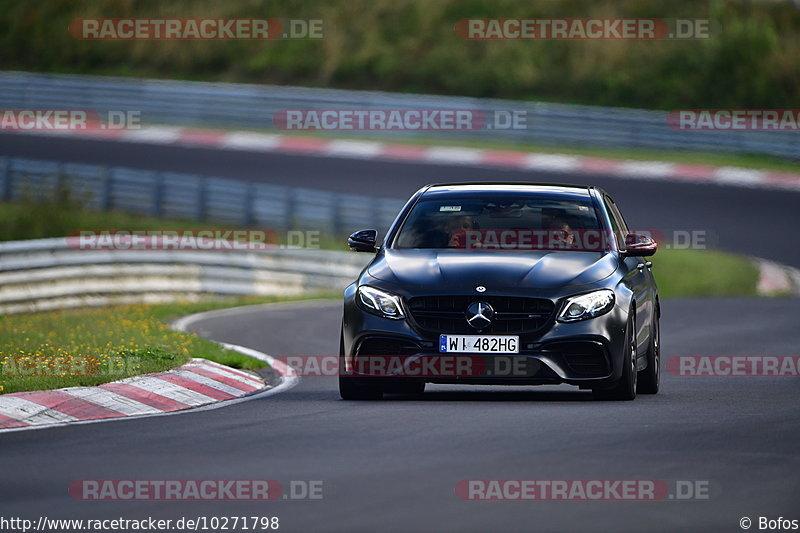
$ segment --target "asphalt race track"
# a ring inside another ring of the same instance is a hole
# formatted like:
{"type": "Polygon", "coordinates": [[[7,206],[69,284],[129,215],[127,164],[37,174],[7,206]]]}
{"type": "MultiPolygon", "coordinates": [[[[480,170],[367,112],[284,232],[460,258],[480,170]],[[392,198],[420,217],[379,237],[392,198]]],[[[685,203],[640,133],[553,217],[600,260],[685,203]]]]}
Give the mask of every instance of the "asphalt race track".
{"type": "MultiPolygon", "coordinates": [[[[477,388],[433,387],[420,398],[398,396],[382,402],[346,402],[338,399],[335,378],[306,377],[297,387],[280,395],[209,412],[7,434],[0,437],[0,461],[5,481],[0,488],[3,515],[94,518],[105,517],[262,515],[279,516],[284,531],[736,531],[741,516],[793,516],[797,511],[800,419],[796,400],[799,391],[797,378],[683,378],[664,375],[663,394],[624,403],[595,403],[589,394],[566,388],[477,388]],[[67,486],[76,479],[230,479],[323,480],[323,500],[250,503],[78,502],[67,496],[67,486]],[[709,500],[640,502],[469,502],[456,498],[453,487],[461,479],[659,479],[709,482],[709,500]]],[[[671,301],[664,304],[663,333],[665,354],[796,354],[797,299],[753,301],[671,301]]],[[[237,342],[278,355],[330,354],[337,345],[339,303],[263,307],[233,316],[197,322],[194,327],[211,338],[237,342]]]]}
{"type": "MultiPolygon", "coordinates": [[[[661,394],[621,403],[593,402],[590,394],[568,387],[527,388],[431,386],[422,397],[394,396],[383,402],[339,401],[334,377],[307,377],[286,393],[217,410],[173,416],[13,433],[0,435],[0,515],[30,518],[117,518],[224,516],[278,516],[283,531],[740,531],[739,520],[747,515],[757,524],[758,517],[799,519],[800,421],[798,377],[681,378],[664,372],[661,394]],[[265,479],[323,481],[323,499],[302,501],[247,502],[80,502],[68,496],[68,485],[78,479],[265,479]],[[647,502],[467,502],[455,496],[456,482],[467,479],[645,479],[695,482],[708,487],[709,498],[647,502]]],[[[404,198],[424,182],[444,180],[510,179],[571,181],[563,176],[437,165],[403,164],[260,154],[0,135],[1,154],[189,171],[404,198]]],[[[799,228],[798,194],[741,188],[626,180],[599,176],[574,181],[597,183],[612,193],[634,226],[664,229],[705,229],[716,233],[720,246],[800,266],[796,237],[784,237],[799,228]]],[[[662,341],[665,358],[678,355],[798,355],[800,299],[770,299],[670,300],[663,303],[662,341]]],[[[340,302],[308,302],[249,308],[196,322],[191,329],[209,338],[244,345],[275,355],[330,355],[338,352],[340,302]]]]}

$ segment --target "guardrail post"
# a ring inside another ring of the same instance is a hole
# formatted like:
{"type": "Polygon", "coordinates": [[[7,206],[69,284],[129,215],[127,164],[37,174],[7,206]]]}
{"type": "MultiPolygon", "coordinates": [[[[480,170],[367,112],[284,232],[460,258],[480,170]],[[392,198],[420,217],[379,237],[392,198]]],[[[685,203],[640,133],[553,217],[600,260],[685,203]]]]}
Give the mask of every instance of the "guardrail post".
{"type": "Polygon", "coordinates": [[[284,229],[289,230],[293,229],[294,222],[296,210],[296,199],[297,191],[293,188],[288,188],[286,198],[286,207],[284,213],[285,218],[284,223],[284,229]]]}
{"type": "Polygon", "coordinates": [[[57,196],[56,200],[61,200],[63,195],[67,195],[68,198],[75,199],[71,197],[72,191],[69,186],[70,185],[65,170],[65,163],[60,161],[57,165],[56,176],[53,192],[57,196]]]}
{"type": "Polygon", "coordinates": [[[205,220],[206,218],[207,185],[207,178],[198,175],[197,182],[197,193],[195,211],[195,218],[198,220],[205,220]]]}
{"type": "Polygon", "coordinates": [[[4,185],[3,196],[4,200],[8,201],[12,201],[13,183],[13,178],[11,170],[11,165],[12,157],[7,157],[3,159],[2,169],[4,180],[4,185]]]}
{"type": "Polygon", "coordinates": [[[155,173],[153,188],[153,192],[151,208],[151,214],[155,217],[160,217],[162,213],[164,181],[163,175],[160,171],[155,173]]]}
{"type": "Polygon", "coordinates": [[[243,223],[246,227],[255,226],[255,198],[257,191],[254,183],[250,182],[246,184],[245,191],[245,207],[243,215],[243,223]]]}
{"type": "Polygon", "coordinates": [[[101,202],[100,204],[102,209],[107,211],[112,208],[113,190],[113,173],[111,167],[102,167],[101,174],[101,192],[101,202]]]}
{"type": "Polygon", "coordinates": [[[334,194],[332,201],[333,205],[332,208],[332,213],[331,228],[334,236],[338,236],[342,234],[343,230],[342,225],[341,214],[345,209],[343,205],[343,197],[339,194],[334,194]]]}

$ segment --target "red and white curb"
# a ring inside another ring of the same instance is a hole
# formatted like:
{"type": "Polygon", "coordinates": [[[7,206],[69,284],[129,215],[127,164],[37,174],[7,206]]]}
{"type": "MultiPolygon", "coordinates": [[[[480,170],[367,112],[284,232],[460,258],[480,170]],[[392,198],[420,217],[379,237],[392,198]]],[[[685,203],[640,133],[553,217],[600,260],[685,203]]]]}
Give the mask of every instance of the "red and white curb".
{"type": "Polygon", "coordinates": [[[800,269],[760,258],[753,258],[759,270],[759,279],[757,285],[757,291],[760,296],[782,296],[787,295],[800,296],[800,269]]]}
{"type": "Polygon", "coordinates": [[[497,167],[522,170],[533,170],[579,174],[600,174],[629,179],[674,181],[760,188],[800,191],[800,173],[766,171],[737,167],[603,158],[561,154],[505,150],[489,150],[461,147],[427,146],[354,140],[332,140],[313,137],[234,131],[157,126],[146,126],[139,129],[117,130],[102,129],[23,132],[39,134],[77,136],[140,143],[183,146],[349,158],[497,167]]]}
{"type": "Polygon", "coordinates": [[[86,421],[136,417],[178,411],[242,397],[255,393],[267,387],[263,379],[254,374],[238,370],[204,359],[192,359],[181,367],[165,372],[133,377],[93,387],[74,387],[55,390],[13,393],[0,396],[0,430],[86,421]]]}
{"type": "MultiPolygon", "coordinates": [[[[103,421],[168,415],[214,409],[279,393],[295,385],[298,378],[291,375],[282,379],[276,387],[269,387],[262,378],[252,373],[231,368],[208,360],[196,358],[175,369],[165,372],[132,377],[94,387],[76,387],[53,390],[15,393],[0,395],[0,433],[6,432],[103,421]]],[[[226,348],[272,363],[273,368],[281,375],[290,374],[282,363],[263,353],[239,345],[221,344],[226,348]]]]}

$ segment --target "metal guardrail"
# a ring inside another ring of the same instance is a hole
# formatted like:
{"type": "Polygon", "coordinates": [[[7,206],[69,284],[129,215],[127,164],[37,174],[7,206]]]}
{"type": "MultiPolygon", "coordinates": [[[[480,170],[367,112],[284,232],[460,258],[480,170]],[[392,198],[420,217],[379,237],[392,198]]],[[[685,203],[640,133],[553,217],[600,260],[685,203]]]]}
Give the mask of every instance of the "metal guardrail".
{"type": "Polygon", "coordinates": [[[40,311],[77,306],[143,302],[150,303],[196,298],[203,294],[242,295],[297,295],[342,289],[354,280],[372,255],[320,250],[282,248],[265,251],[225,251],[83,250],[71,248],[66,238],[0,242],[0,314],[40,311]]]}
{"type": "Polygon", "coordinates": [[[18,201],[26,198],[51,197],[65,186],[73,198],[86,208],[106,210],[113,209],[173,219],[218,221],[246,226],[276,229],[318,229],[334,235],[349,233],[361,228],[374,227],[382,231],[387,229],[403,205],[401,200],[338,193],[297,187],[290,187],[180,173],[4,157],[0,157],[0,197],[8,201],[18,201]]]}
{"type": "MultiPolygon", "coordinates": [[[[641,148],[765,154],[792,159],[800,159],[800,136],[789,132],[745,131],[689,131],[673,130],[667,125],[665,112],[657,111],[502,100],[258,85],[154,80],[144,79],[46,74],[0,71],[0,107],[12,109],[86,109],[102,113],[112,110],[140,110],[143,122],[189,125],[265,129],[274,129],[273,116],[281,109],[478,109],[489,115],[497,111],[525,111],[528,128],[446,132],[426,131],[425,136],[447,138],[502,138],[552,145],[582,145],[618,148],[641,148]]],[[[396,135],[415,135],[413,131],[396,135]]]]}

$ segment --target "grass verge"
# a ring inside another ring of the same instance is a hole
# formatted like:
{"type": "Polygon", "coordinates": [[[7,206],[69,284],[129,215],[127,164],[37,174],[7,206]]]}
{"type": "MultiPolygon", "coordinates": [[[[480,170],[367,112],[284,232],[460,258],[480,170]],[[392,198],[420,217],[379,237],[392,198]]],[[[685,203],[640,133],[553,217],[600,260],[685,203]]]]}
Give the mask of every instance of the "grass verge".
{"type": "MultiPolygon", "coordinates": [[[[15,202],[0,202],[0,241],[9,241],[61,237],[82,230],[172,231],[231,230],[248,229],[242,225],[225,222],[199,221],[159,218],[118,211],[94,211],[85,209],[83,205],[76,201],[53,198],[38,202],[31,201],[15,202]]],[[[316,239],[316,246],[324,249],[347,250],[344,236],[332,236],[326,232],[318,230],[307,235],[308,240],[316,239]]],[[[267,243],[275,245],[289,245],[288,232],[278,228],[259,228],[266,233],[267,243]]]]}
{"type": "Polygon", "coordinates": [[[757,296],[758,268],[745,257],[724,252],[709,250],[661,250],[652,258],[654,275],[662,298],[687,297],[757,296]]]}
{"type": "Polygon", "coordinates": [[[282,301],[287,298],[242,297],[209,299],[202,302],[72,309],[30,314],[0,316],[0,393],[6,393],[77,386],[92,386],[136,375],[169,370],[194,357],[200,357],[238,368],[254,370],[266,366],[264,362],[221,347],[217,344],[193,334],[175,331],[166,323],[171,319],[198,312],[241,305],[282,301]]]}
{"type": "Polygon", "coordinates": [[[55,197],[41,201],[0,202],[0,241],[35,239],[66,236],[75,231],[84,230],[118,229],[131,230],[196,230],[224,228],[239,229],[234,225],[209,222],[157,218],[116,211],[95,211],[86,209],[82,203],[72,198],[55,197]]]}

